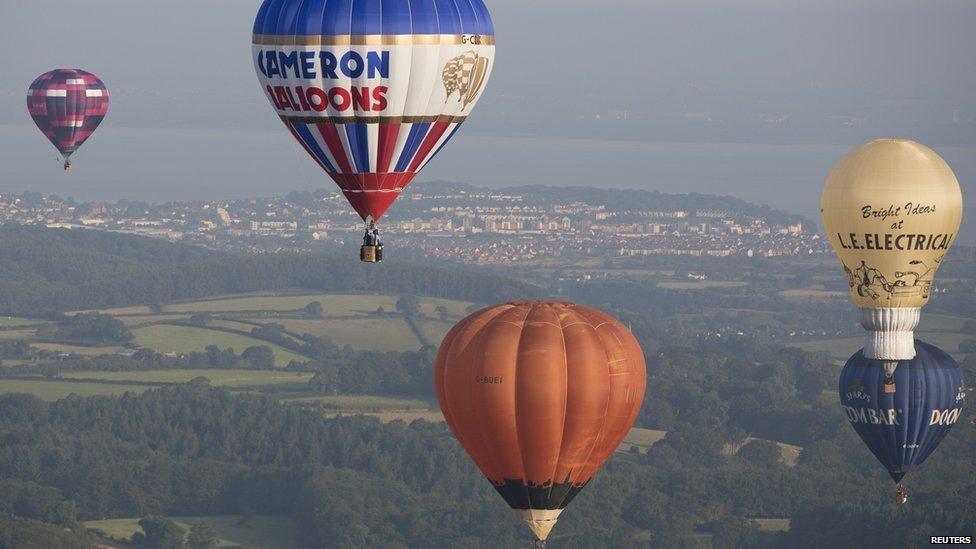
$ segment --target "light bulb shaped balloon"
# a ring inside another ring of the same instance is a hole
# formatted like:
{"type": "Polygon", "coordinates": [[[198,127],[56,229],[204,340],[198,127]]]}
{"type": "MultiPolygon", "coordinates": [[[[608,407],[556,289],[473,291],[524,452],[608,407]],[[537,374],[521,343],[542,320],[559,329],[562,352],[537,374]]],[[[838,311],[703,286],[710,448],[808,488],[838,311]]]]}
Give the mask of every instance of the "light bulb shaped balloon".
{"type": "Polygon", "coordinates": [[[910,140],[883,139],[870,142],[849,153],[835,167],[828,177],[822,194],[821,213],[825,231],[847,274],[853,301],[860,310],[860,323],[865,328],[864,357],[888,361],[909,360],[915,357],[914,330],[919,320],[921,308],[928,302],[934,277],[943,259],[956,238],[962,217],[963,207],[959,183],[947,163],[931,149],[910,140]]]}

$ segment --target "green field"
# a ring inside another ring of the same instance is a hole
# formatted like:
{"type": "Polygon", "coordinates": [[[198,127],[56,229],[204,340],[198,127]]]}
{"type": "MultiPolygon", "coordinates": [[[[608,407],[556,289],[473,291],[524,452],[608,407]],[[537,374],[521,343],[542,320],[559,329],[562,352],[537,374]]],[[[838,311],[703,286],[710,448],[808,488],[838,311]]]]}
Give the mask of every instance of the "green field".
{"type": "Polygon", "coordinates": [[[654,430],[635,427],[631,429],[627,436],[617,449],[618,452],[628,453],[632,446],[636,446],[641,453],[646,453],[651,446],[664,438],[667,433],[666,431],[654,430]]]}
{"type": "Polygon", "coordinates": [[[44,324],[48,323],[48,321],[36,319],[31,319],[19,317],[4,316],[0,316],[0,328],[4,328],[20,326],[28,326],[44,324]]]}
{"type": "Polygon", "coordinates": [[[748,437],[740,443],[734,449],[730,444],[726,444],[724,450],[725,454],[737,454],[741,448],[750,442],[757,440],[764,440],[776,444],[780,451],[782,462],[789,467],[794,467],[802,451],[802,447],[770,440],[753,437],[748,437]]]}
{"type": "Polygon", "coordinates": [[[415,321],[415,324],[421,333],[428,342],[434,345],[439,345],[454,323],[450,322],[445,322],[433,319],[420,319],[415,321]]]}
{"type": "Polygon", "coordinates": [[[137,345],[153,349],[159,352],[168,352],[187,353],[197,351],[202,351],[209,345],[216,345],[222,349],[231,348],[240,353],[249,347],[257,345],[269,345],[274,352],[276,366],[286,366],[291,360],[306,361],[304,357],[274,344],[242,335],[202,328],[160,324],[138,328],[132,331],[137,345]]]}
{"type": "MultiPolygon", "coordinates": [[[[335,294],[259,294],[248,296],[238,296],[168,304],[164,306],[164,311],[170,313],[257,311],[293,311],[302,309],[311,302],[318,301],[323,305],[325,317],[359,316],[372,313],[381,307],[388,312],[395,312],[398,296],[384,295],[335,294]]],[[[436,316],[435,309],[439,306],[445,306],[452,316],[461,317],[470,303],[459,301],[431,298],[421,298],[421,311],[428,316],[436,316]]]]}
{"type": "MultiPolygon", "coordinates": [[[[966,322],[971,319],[963,317],[924,313],[919,324],[918,331],[955,332],[961,332],[966,322]]],[[[976,334],[970,334],[970,337],[976,339],[976,334]]]]}
{"type": "Polygon", "coordinates": [[[182,314],[168,314],[154,315],[148,314],[146,315],[116,315],[117,318],[130,327],[134,327],[152,324],[162,322],[174,322],[188,319],[190,315],[182,314]]]}
{"type": "Polygon", "coordinates": [[[785,518],[755,518],[757,519],[752,519],[756,524],[759,530],[766,532],[785,532],[789,531],[791,524],[791,519],[785,518]]]}
{"type": "Polygon", "coordinates": [[[0,379],[0,394],[13,393],[28,393],[36,395],[43,400],[51,401],[59,400],[73,394],[83,397],[101,395],[115,395],[127,392],[143,392],[152,387],[146,386],[106,383],[93,383],[69,381],[24,380],[18,379],[0,379]]]}
{"type": "MultiPolygon", "coordinates": [[[[859,337],[833,339],[792,344],[791,346],[800,348],[810,352],[827,352],[834,358],[846,360],[863,346],[863,338],[859,337]]],[[[917,339],[936,346],[958,358],[959,354],[959,344],[966,339],[976,339],[976,335],[971,335],[939,331],[927,331],[920,329],[914,333],[917,339]]]]}
{"type": "Polygon", "coordinates": [[[310,396],[287,397],[283,399],[285,402],[296,403],[322,404],[339,411],[358,412],[416,411],[426,411],[431,409],[431,403],[421,399],[378,396],[374,395],[314,395],[310,396]]]}
{"type": "Polygon", "coordinates": [[[28,339],[36,335],[36,330],[31,328],[32,329],[26,329],[0,330],[0,340],[7,340],[11,341],[28,339]]]}
{"type": "Polygon", "coordinates": [[[393,351],[415,351],[421,347],[421,343],[409,328],[401,317],[369,317],[338,319],[255,319],[263,323],[275,323],[283,325],[288,331],[301,335],[308,334],[319,336],[327,336],[339,346],[349,345],[358,350],[393,351]]]}
{"type": "Polygon", "coordinates": [[[40,350],[86,356],[97,356],[117,353],[124,348],[119,346],[90,347],[59,343],[32,343],[30,347],[40,350]]]}
{"type": "Polygon", "coordinates": [[[782,297],[790,299],[805,299],[814,298],[818,299],[831,298],[846,298],[849,292],[830,291],[822,289],[791,289],[779,291],[778,294],[782,297]]]}
{"type": "Polygon", "coordinates": [[[248,387],[253,387],[288,384],[306,384],[313,374],[306,372],[263,371],[245,370],[207,369],[176,369],[172,370],[138,371],[118,372],[94,371],[71,372],[64,375],[67,377],[81,379],[103,380],[124,383],[138,382],[145,383],[184,383],[198,377],[207,377],[213,386],[248,387]]]}
{"type": "Polygon", "coordinates": [[[748,285],[748,282],[728,281],[714,281],[710,280],[696,281],[691,280],[687,281],[662,281],[657,283],[657,287],[665,289],[682,290],[687,290],[713,288],[727,288],[742,287],[748,285]]]}
{"type": "MultiPolygon", "coordinates": [[[[289,518],[265,516],[249,516],[243,524],[241,516],[230,516],[196,517],[168,517],[188,531],[192,522],[201,521],[210,525],[220,538],[223,546],[238,545],[251,549],[288,549],[301,546],[294,523],[289,518]]],[[[143,530],[138,526],[139,518],[128,518],[84,522],[85,526],[90,529],[97,529],[118,540],[131,540],[132,535],[143,530]]]]}

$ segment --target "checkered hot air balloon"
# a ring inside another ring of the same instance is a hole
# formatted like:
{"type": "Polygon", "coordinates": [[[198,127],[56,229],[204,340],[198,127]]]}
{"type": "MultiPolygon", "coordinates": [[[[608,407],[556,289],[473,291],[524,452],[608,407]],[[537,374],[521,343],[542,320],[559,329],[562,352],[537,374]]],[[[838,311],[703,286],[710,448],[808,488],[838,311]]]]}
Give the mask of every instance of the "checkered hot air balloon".
{"type": "Polygon", "coordinates": [[[257,15],[253,32],[253,57],[259,81],[279,117],[310,156],[332,177],[360,216],[365,220],[378,221],[405,187],[457,132],[483,91],[494,63],[494,28],[483,0],[265,0],[257,15]]]}
{"type": "Polygon", "coordinates": [[[97,76],[79,69],[57,69],[41,75],[32,83],[28,91],[27,102],[29,113],[40,130],[54,145],[65,160],[65,170],[70,170],[71,166],[69,158],[91,135],[103,120],[109,110],[109,96],[107,88],[97,76]]]}

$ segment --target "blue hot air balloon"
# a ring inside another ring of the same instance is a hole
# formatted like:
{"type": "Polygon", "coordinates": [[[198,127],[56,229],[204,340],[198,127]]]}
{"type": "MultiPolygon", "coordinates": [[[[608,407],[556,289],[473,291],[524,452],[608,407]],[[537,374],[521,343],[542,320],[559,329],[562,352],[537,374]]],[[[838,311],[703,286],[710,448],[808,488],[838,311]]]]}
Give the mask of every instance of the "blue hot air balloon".
{"type": "Polygon", "coordinates": [[[847,362],[842,372],[839,385],[840,399],[847,417],[855,431],[887,470],[896,483],[926,460],[961,417],[966,393],[962,371],[954,359],[936,346],[915,340],[916,355],[914,359],[894,362],[866,358],[861,350],[855,353],[847,362]]]}

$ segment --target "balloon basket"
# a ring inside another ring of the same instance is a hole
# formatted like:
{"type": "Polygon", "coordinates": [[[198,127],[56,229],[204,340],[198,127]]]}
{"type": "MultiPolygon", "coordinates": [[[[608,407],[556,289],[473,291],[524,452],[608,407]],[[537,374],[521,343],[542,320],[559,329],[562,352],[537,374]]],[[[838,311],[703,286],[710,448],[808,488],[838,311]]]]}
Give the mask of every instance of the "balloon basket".
{"type": "Polygon", "coordinates": [[[382,261],[383,257],[383,246],[367,245],[362,245],[360,251],[360,261],[367,263],[378,263],[382,261]]]}
{"type": "Polygon", "coordinates": [[[907,489],[899,485],[896,491],[896,503],[900,506],[906,505],[908,501],[908,493],[907,489]]]}

